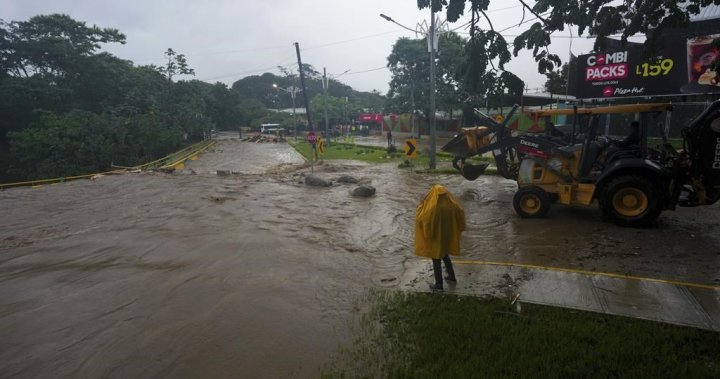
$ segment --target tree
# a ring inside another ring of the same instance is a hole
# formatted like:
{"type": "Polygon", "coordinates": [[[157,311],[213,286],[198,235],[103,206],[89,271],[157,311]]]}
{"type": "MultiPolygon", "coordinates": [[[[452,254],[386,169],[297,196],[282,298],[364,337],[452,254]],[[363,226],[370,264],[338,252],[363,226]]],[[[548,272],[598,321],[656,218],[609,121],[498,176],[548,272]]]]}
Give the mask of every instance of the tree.
{"type": "Polygon", "coordinates": [[[395,42],[391,54],[387,57],[388,62],[387,66],[392,74],[388,92],[388,107],[397,112],[411,112],[413,101],[416,109],[429,109],[429,59],[425,42],[419,39],[413,39],[402,37],[395,42]]]}
{"type": "Polygon", "coordinates": [[[188,66],[186,58],[183,54],[178,54],[170,48],[163,54],[167,56],[168,61],[165,66],[155,68],[161,73],[166,76],[168,80],[172,80],[173,77],[177,75],[190,75],[194,76],[195,74],[194,70],[188,66]]]}
{"type": "Polygon", "coordinates": [[[268,111],[264,104],[258,100],[253,98],[244,100],[240,103],[239,108],[240,119],[241,125],[254,127],[255,126],[260,126],[254,124],[253,121],[261,118],[268,114],[268,111]]]}
{"type": "Polygon", "coordinates": [[[214,85],[198,81],[172,82],[173,75],[193,74],[183,56],[168,49],[168,65],[159,72],[157,67],[147,66],[135,67],[132,62],[120,59],[106,52],[98,52],[101,43],[115,42],[125,43],[125,36],[115,29],[90,27],[65,15],[34,16],[28,21],[0,22],[0,181],[63,176],[109,170],[111,163],[130,166],[156,159],[204,137],[216,126],[233,127],[239,120],[239,95],[222,84],[214,85]]]}
{"type": "Polygon", "coordinates": [[[223,83],[217,82],[212,87],[207,100],[209,108],[210,116],[214,121],[218,129],[223,130],[236,130],[240,125],[241,120],[240,105],[240,97],[237,92],[229,90],[227,86],[223,83]]]}
{"type": "Polygon", "coordinates": [[[101,43],[125,43],[125,36],[116,29],[109,28],[89,27],[83,22],[76,21],[67,15],[59,14],[35,16],[24,22],[14,21],[7,23],[0,19],[0,69],[4,74],[12,76],[30,77],[36,74],[62,77],[80,70],[84,62],[82,58],[91,56],[99,48],[101,43]]]}
{"type": "Polygon", "coordinates": [[[567,87],[566,82],[568,68],[567,64],[563,64],[562,68],[557,70],[547,72],[546,75],[547,79],[544,85],[544,89],[549,93],[554,94],[564,94],[567,87]]]}
{"type": "MultiPolygon", "coordinates": [[[[125,36],[117,30],[109,28],[89,27],[83,22],[77,21],[66,15],[54,14],[34,16],[27,21],[0,22],[0,105],[0,155],[7,151],[7,132],[18,131],[29,124],[32,112],[36,108],[66,112],[78,103],[88,104],[84,99],[91,99],[96,103],[106,97],[97,98],[91,93],[102,87],[83,84],[83,80],[92,77],[116,78],[123,76],[109,66],[128,68],[126,64],[116,58],[111,59],[107,56],[98,56],[94,53],[99,49],[101,43],[125,43],[125,36]],[[103,75],[93,75],[102,70],[103,75]]],[[[113,92],[110,87],[106,92],[113,92]]]]}
{"type": "MultiPolygon", "coordinates": [[[[344,117],[345,107],[345,103],[343,98],[331,96],[327,95],[327,113],[330,126],[339,123],[344,117]]],[[[324,110],[323,95],[318,93],[310,102],[312,115],[315,115],[315,120],[316,128],[324,130],[324,110]]]]}
{"type": "MultiPolygon", "coordinates": [[[[411,113],[413,108],[423,110],[425,115],[429,115],[429,56],[425,39],[418,39],[400,38],[396,42],[391,53],[388,57],[388,64],[392,77],[388,94],[388,107],[395,112],[411,113]]],[[[460,106],[462,99],[463,88],[462,83],[458,80],[462,53],[465,40],[455,33],[444,33],[440,38],[439,44],[440,48],[437,56],[436,71],[436,88],[438,108],[450,111],[460,106]]]]}
{"type": "Polygon", "coordinates": [[[573,55],[569,63],[564,63],[560,69],[552,71],[546,73],[547,80],[544,85],[546,91],[553,94],[570,94],[570,95],[574,94],[575,77],[573,75],[576,65],[576,59],[573,55]]]}
{"type": "MultiPolygon", "coordinates": [[[[553,70],[562,64],[560,58],[547,50],[551,42],[550,33],[564,30],[568,25],[577,27],[579,35],[588,34],[596,37],[595,49],[599,51],[604,49],[605,37],[619,33],[624,44],[631,35],[647,34],[646,49],[650,53],[659,46],[663,29],[688,26],[690,15],[697,15],[703,7],[711,4],[720,5],[720,0],[689,0],[684,2],[661,0],[627,0],[619,3],[612,0],[537,0],[532,7],[523,0],[516,0],[524,11],[518,21],[522,23],[537,19],[527,30],[516,37],[513,42],[513,53],[516,57],[521,49],[531,50],[538,66],[538,72],[542,74],[553,70]]],[[[522,84],[516,76],[503,70],[505,64],[511,59],[508,42],[494,27],[491,19],[486,12],[490,6],[491,0],[416,0],[420,9],[431,7],[434,12],[445,10],[449,22],[456,22],[464,13],[468,2],[471,16],[470,38],[466,45],[463,67],[464,79],[467,88],[477,93],[493,88],[507,88],[510,93],[522,92],[522,84]],[[484,31],[480,26],[482,20],[488,23],[484,31]]]]}

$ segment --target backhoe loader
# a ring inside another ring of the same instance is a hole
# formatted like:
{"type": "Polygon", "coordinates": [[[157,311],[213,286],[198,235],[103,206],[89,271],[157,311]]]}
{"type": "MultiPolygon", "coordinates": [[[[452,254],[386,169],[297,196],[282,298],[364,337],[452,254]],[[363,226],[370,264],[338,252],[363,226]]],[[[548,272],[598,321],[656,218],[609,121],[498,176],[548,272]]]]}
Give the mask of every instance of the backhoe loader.
{"type": "Polygon", "coordinates": [[[506,127],[517,105],[501,124],[477,110],[482,126],[466,128],[441,149],[454,154],[453,165],[467,180],[474,180],[482,174],[487,164],[473,165],[467,158],[492,153],[499,175],[517,181],[518,189],[513,198],[515,212],[522,218],[545,217],[552,203],[589,206],[596,200],[604,216],[621,226],[640,227],[653,223],[663,210],[674,210],[676,206],[712,205],[720,198],[720,101],[716,101],[682,130],[682,149],[676,150],[668,140],[669,123],[673,106],[669,104],[641,104],[531,111],[528,116],[549,125],[551,116],[565,115],[572,118],[572,129],[566,138],[555,137],[551,132],[518,134],[506,127]],[[640,142],[636,145],[620,147],[618,143],[601,134],[600,121],[611,114],[627,114],[635,117],[640,124],[640,142]],[[650,119],[664,116],[667,122],[662,123],[661,137],[657,144],[649,146],[650,119]]]}

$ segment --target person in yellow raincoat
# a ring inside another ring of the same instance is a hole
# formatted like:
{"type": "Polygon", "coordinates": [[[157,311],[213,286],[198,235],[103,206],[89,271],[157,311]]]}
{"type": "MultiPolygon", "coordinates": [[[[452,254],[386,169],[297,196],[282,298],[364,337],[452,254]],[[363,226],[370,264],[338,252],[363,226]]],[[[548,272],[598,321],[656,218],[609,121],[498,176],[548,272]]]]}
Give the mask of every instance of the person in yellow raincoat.
{"type": "Polygon", "coordinates": [[[415,253],[419,256],[432,258],[435,283],[429,286],[434,290],[443,290],[443,280],[441,266],[441,259],[444,264],[448,274],[445,279],[449,282],[457,282],[449,254],[460,255],[460,235],[466,229],[465,214],[461,205],[449,191],[444,186],[437,184],[432,186],[428,193],[419,205],[416,211],[415,232],[415,253]]]}

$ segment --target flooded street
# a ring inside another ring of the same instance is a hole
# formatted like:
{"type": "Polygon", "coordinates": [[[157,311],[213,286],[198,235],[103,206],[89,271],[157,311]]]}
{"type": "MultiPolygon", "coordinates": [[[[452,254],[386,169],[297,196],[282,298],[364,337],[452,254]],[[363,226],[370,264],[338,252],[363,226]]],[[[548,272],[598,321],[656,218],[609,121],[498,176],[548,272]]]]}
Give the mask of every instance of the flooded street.
{"type": "Polygon", "coordinates": [[[302,184],[311,167],[287,144],[258,144],[220,138],[216,147],[174,174],[136,173],[69,182],[38,188],[13,188],[0,193],[0,378],[246,377],[251,378],[314,377],[341,344],[349,343],[348,323],[356,308],[356,301],[369,287],[396,287],[408,263],[419,260],[413,253],[413,227],[415,208],[432,183],[443,183],[464,203],[469,230],[463,235],[463,259],[534,264],[720,285],[720,209],[717,205],[663,212],[655,229],[620,228],[602,220],[598,208],[553,207],[547,219],[521,220],[511,208],[516,183],[488,175],[470,183],[458,175],[431,176],[398,169],[395,164],[372,165],[353,161],[328,161],[315,166],[315,173],[331,180],[348,174],[378,189],[375,197],[367,199],[349,196],[356,185],[337,183],[325,189],[302,184]],[[231,170],[231,176],[217,176],[216,170],[231,170]]]}

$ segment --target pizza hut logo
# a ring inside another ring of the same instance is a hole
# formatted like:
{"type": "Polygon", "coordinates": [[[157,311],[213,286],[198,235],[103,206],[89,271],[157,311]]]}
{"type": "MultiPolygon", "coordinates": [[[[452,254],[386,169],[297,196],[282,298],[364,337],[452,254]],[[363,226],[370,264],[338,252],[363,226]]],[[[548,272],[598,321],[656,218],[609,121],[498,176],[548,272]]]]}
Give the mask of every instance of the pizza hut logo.
{"type": "Polygon", "coordinates": [[[616,90],[612,87],[608,86],[604,88],[603,88],[602,92],[603,96],[608,97],[613,96],[615,91],[616,90]]]}

